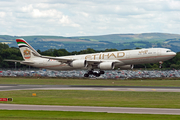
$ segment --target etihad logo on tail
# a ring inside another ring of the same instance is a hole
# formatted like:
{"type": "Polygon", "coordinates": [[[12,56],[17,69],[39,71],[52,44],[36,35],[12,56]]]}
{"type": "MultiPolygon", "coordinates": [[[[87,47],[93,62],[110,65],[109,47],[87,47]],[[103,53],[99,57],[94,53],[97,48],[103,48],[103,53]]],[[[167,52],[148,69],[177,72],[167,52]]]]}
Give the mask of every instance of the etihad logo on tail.
{"type": "Polygon", "coordinates": [[[27,49],[23,51],[24,57],[25,59],[29,59],[31,56],[30,50],[27,49]]]}

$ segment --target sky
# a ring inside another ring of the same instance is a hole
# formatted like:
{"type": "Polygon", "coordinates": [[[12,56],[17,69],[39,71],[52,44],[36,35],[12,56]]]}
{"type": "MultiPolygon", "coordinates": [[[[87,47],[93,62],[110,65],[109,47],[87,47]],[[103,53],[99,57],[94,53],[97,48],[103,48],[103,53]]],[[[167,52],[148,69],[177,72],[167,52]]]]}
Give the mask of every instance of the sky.
{"type": "Polygon", "coordinates": [[[50,35],[70,37],[75,36],[93,36],[97,35],[118,34],[127,34],[131,33],[135,34],[144,33],[165,33],[180,34],[180,0],[0,0],[0,35],[26,36],[27,35],[50,35]]]}

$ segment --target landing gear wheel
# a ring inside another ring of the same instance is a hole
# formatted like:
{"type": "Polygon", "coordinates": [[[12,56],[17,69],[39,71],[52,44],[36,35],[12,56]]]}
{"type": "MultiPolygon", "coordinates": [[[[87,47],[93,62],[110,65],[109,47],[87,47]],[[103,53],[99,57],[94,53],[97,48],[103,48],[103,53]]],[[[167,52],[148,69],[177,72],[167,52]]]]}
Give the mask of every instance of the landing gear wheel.
{"type": "Polygon", "coordinates": [[[106,73],[103,71],[98,72],[101,74],[102,74],[106,73]]]}
{"type": "Polygon", "coordinates": [[[94,69],[90,70],[86,73],[85,72],[84,77],[89,77],[89,75],[94,75],[95,77],[99,77],[100,75],[106,73],[103,71],[95,72],[92,70],[94,69]]]}
{"type": "Polygon", "coordinates": [[[98,77],[102,74],[98,73],[97,72],[96,77],[98,77]]]}
{"type": "Polygon", "coordinates": [[[93,72],[93,75],[96,76],[97,76],[98,73],[97,72],[93,72]]]}
{"type": "Polygon", "coordinates": [[[86,74],[92,75],[93,73],[93,71],[88,71],[88,73],[86,74]]]}
{"type": "Polygon", "coordinates": [[[85,77],[89,77],[89,74],[85,73],[84,76],[85,77]]]}
{"type": "Polygon", "coordinates": [[[102,74],[95,72],[93,72],[93,75],[97,77],[98,77],[102,74]]]}

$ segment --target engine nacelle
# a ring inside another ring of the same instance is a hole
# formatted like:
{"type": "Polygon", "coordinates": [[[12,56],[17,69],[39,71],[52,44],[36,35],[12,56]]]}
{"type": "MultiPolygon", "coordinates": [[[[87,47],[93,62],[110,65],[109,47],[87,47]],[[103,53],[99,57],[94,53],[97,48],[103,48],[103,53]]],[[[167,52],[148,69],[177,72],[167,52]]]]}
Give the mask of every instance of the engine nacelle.
{"type": "Polygon", "coordinates": [[[134,68],[134,65],[124,65],[119,67],[121,71],[122,70],[129,70],[134,68]]]}
{"type": "Polygon", "coordinates": [[[115,66],[113,62],[103,62],[99,64],[98,67],[99,69],[104,70],[111,70],[115,68],[115,66]]]}
{"type": "Polygon", "coordinates": [[[76,68],[86,68],[87,66],[87,61],[85,60],[75,60],[71,62],[70,65],[71,67],[76,68]]]}

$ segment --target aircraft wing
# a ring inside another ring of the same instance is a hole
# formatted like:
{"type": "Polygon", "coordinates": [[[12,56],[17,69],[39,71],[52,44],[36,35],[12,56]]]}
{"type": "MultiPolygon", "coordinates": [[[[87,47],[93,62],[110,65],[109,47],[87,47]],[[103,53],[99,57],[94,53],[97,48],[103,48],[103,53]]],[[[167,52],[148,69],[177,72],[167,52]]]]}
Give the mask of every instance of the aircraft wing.
{"type": "MultiPolygon", "coordinates": [[[[62,62],[66,63],[71,62],[75,60],[76,60],[76,59],[65,57],[55,57],[47,56],[37,55],[36,53],[32,52],[34,55],[39,57],[44,58],[56,60],[60,62],[62,62]]],[[[123,63],[121,61],[117,60],[86,60],[89,65],[91,64],[92,65],[96,65],[102,62],[108,62],[119,63],[123,63]]]]}
{"type": "Polygon", "coordinates": [[[36,53],[32,52],[34,56],[37,56],[43,58],[51,59],[56,60],[60,62],[70,62],[74,60],[75,59],[64,57],[55,57],[47,56],[37,55],[36,53]]]}
{"type": "Polygon", "coordinates": [[[54,57],[44,56],[40,56],[38,57],[44,58],[56,60],[60,62],[70,62],[74,60],[75,60],[75,59],[63,57],[54,57]]]}
{"type": "Polygon", "coordinates": [[[51,57],[45,56],[41,56],[41,58],[44,58],[56,60],[60,62],[70,62],[74,60],[75,59],[63,57],[51,57]]]}

